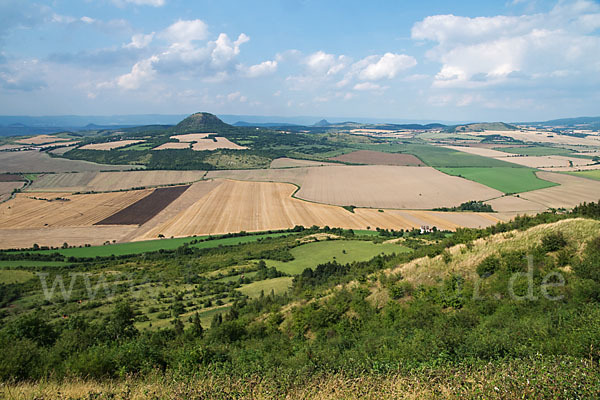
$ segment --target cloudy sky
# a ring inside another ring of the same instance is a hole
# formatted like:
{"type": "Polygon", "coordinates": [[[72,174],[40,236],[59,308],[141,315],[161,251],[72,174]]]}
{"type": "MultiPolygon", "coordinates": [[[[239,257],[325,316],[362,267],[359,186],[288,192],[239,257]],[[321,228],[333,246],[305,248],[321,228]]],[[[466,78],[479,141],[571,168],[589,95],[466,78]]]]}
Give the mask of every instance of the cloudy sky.
{"type": "Polygon", "coordinates": [[[127,114],[182,114],[200,111],[231,114],[389,118],[413,120],[491,120],[520,121],[600,114],[600,1],[493,0],[489,1],[309,0],[38,0],[0,0],[0,115],[127,114]]]}

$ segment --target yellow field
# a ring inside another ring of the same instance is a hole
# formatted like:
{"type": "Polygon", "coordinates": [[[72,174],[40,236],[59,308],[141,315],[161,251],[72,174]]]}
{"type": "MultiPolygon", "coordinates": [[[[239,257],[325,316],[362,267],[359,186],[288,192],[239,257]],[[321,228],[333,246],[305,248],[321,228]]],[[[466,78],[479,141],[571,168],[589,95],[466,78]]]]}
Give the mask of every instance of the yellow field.
{"type": "Polygon", "coordinates": [[[487,204],[491,205],[494,210],[498,212],[514,212],[534,214],[547,210],[549,208],[541,204],[519,197],[513,196],[505,196],[500,198],[491,200],[486,202],[487,204]]]}
{"type": "Polygon", "coordinates": [[[136,228],[130,225],[128,226],[96,226],[74,227],[50,227],[23,229],[0,229],[0,249],[29,248],[35,243],[41,246],[50,246],[57,247],[62,246],[66,242],[70,245],[78,246],[87,244],[96,245],[101,245],[108,241],[119,241],[126,235],[136,228]]]}
{"type": "Polygon", "coordinates": [[[300,189],[296,195],[299,198],[320,203],[339,205],[352,205],[360,207],[394,208],[401,209],[427,209],[456,206],[471,200],[485,200],[502,196],[500,192],[475,182],[447,175],[429,167],[387,166],[336,166],[332,167],[309,168],[300,189]]]}
{"type": "Polygon", "coordinates": [[[18,143],[35,145],[65,141],[70,141],[71,139],[56,137],[58,136],[46,135],[39,135],[29,138],[23,139],[16,141],[18,143]]]}
{"type": "Polygon", "coordinates": [[[238,150],[247,149],[247,147],[237,145],[226,138],[222,137],[215,137],[215,140],[211,139],[202,139],[193,143],[192,148],[196,151],[201,151],[208,150],[210,151],[218,149],[231,149],[238,150]]]}
{"type": "Polygon", "coordinates": [[[270,167],[275,169],[280,168],[308,167],[322,166],[333,165],[340,165],[335,163],[325,162],[306,160],[295,159],[283,157],[276,159],[271,162],[270,167]]]}
{"type": "Polygon", "coordinates": [[[188,134],[176,135],[169,137],[172,139],[178,140],[180,142],[186,142],[190,143],[199,141],[204,139],[211,135],[216,135],[216,133],[191,133],[193,134],[188,134]]]}
{"type": "Polygon", "coordinates": [[[161,145],[152,149],[153,150],[157,150],[176,149],[185,149],[190,148],[190,143],[184,142],[169,142],[161,145]]]}
{"type": "Polygon", "coordinates": [[[0,229],[24,229],[33,228],[89,226],[94,224],[150,194],[151,190],[79,195],[74,195],[62,193],[18,193],[15,198],[4,203],[0,204],[0,229]],[[47,200],[57,198],[67,199],[69,200],[47,200]]]}
{"type": "Polygon", "coordinates": [[[512,156],[514,157],[503,158],[503,160],[509,162],[532,168],[546,168],[550,169],[555,168],[563,168],[572,166],[577,167],[588,165],[592,163],[592,160],[574,157],[556,156],[512,156]]]}
{"type": "Polygon", "coordinates": [[[593,180],[564,174],[548,172],[537,172],[537,176],[541,179],[561,184],[556,186],[524,193],[520,195],[522,198],[536,202],[550,208],[560,208],[562,207],[571,208],[583,202],[597,202],[600,198],[600,181],[593,180]]]}
{"type": "Polygon", "coordinates": [[[82,146],[81,149],[86,150],[110,150],[119,148],[138,143],[144,142],[144,140],[120,140],[122,141],[117,141],[102,143],[90,144],[82,146]]]}
{"type": "Polygon", "coordinates": [[[498,158],[514,156],[514,154],[504,152],[491,149],[478,147],[458,146],[443,146],[443,147],[454,150],[485,157],[498,158]]]}
{"type": "Polygon", "coordinates": [[[53,174],[44,175],[33,183],[29,190],[33,192],[39,191],[48,192],[56,191],[61,192],[112,191],[136,188],[185,183],[189,183],[200,180],[206,172],[202,171],[172,171],[163,170],[159,171],[137,171],[115,172],[89,172],[75,173],[53,174]]]}
{"type": "Polygon", "coordinates": [[[281,183],[246,182],[226,180],[192,205],[165,223],[136,238],[140,240],[155,238],[160,234],[176,237],[244,231],[259,231],[273,229],[284,229],[299,225],[309,226],[316,225],[358,229],[377,228],[409,229],[425,225],[436,226],[442,229],[454,229],[459,226],[484,227],[500,221],[492,215],[471,213],[443,213],[424,211],[412,211],[396,210],[380,212],[374,209],[357,209],[352,213],[340,207],[312,203],[292,198],[292,194],[296,189],[293,185],[281,183]]]}

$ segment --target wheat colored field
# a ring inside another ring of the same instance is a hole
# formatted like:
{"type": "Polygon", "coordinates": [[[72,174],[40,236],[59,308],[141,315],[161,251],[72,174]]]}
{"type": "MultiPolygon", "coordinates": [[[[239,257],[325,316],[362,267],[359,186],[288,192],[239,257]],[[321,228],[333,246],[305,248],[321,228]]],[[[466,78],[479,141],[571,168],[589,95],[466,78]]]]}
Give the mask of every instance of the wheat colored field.
{"type": "Polygon", "coordinates": [[[31,248],[34,243],[40,246],[46,246],[61,247],[65,242],[70,245],[79,246],[87,244],[96,245],[101,245],[108,241],[119,241],[136,228],[132,226],[86,226],[84,227],[51,227],[20,229],[0,229],[0,249],[31,248]]]}
{"type": "Polygon", "coordinates": [[[274,169],[281,168],[285,168],[306,167],[311,167],[333,165],[338,165],[340,164],[333,163],[316,161],[306,160],[287,158],[279,158],[272,161],[269,167],[274,169]]]}
{"type": "Polygon", "coordinates": [[[172,139],[178,140],[180,142],[188,142],[186,143],[196,142],[202,140],[206,138],[210,135],[216,135],[216,133],[191,133],[193,134],[188,134],[176,135],[169,137],[172,139]]]}
{"type": "Polygon", "coordinates": [[[556,156],[512,156],[514,157],[503,158],[503,160],[509,162],[532,168],[559,168],[570,167],[571,163],[576,167],[591,165],[592,160],[574,157],[556,156]]]}
{"type": "Polygon", "coordinates": [[[190,148],[190,143],[186,142],[169,142],[161,145],[152,149],[153,150],[158,150],[177,149],[185,149],[190,148]]]}
{"type": "Polygon", "coordinates": [[[193,143],[192,148],[196,151],[202,151],[206,150],[210,151],[220,149],[231,149],[238,150],[247,149],[247,147],[238,145],[223,137],[216,137],[213,139],[202,139],[193,143]]]}
{"type": "Polygon", "coordinates": [[[485,200],[502,196],[500,192],[480,184],[457,177],[450,176],[429,167],[385,166],[344,166],[342,167],[324,167],[308,169],[307,173],[296,196],[303,199],[320,203],[339,205],[351,205],[362,207],[410,209],[430,209],[440,207],[452,207],[471,200],[485,200]]]}
{"type": "Polygon", "coordinates": [[[159,171],[94,172],[52,174],[44,175],[33,183],[28,190],[34,192],[39,191],[46,192],[72,192],[125,190],[135,188],[177,184],[194,182],[200,180],[206,172],[202,171],[172,171],[163,170],[159,171]]]}
{"type": "Polygon", "coordinates": [[[91,144],[85,145],[80,148],[83,150],[110,150],[119,148],[134,144],[141,143],[145,140],[120,140],[122,141],[117,141],[102,143],[91,144]]]}
{"type": "Polygon", "coordinates": [[[500,212],[514,212],[530,214],[536,214],[544,211],[548,209],[545,205],[537,203],[533,201],[527,200],[521,197],[511,196],[505,196],[500,198],[491,200],[486,202],[488,204],[492,206],[493,210],[500,212]]]}
{"type": "Polygon", "coordinates": [[[0,152],[0,172],[74,172],[89,171],[112,170],[128,170],[140,167],[133,165],[108,165],[95,163],[86,161],[72,160],[60,158],[53,158],[44,152],[32,150],[30,151],[0,152]]]}
{"type": "Polygon", "coordinates": [[[99,221],[130,205],[151,193],[152,189],[135,191],[108,193],[80,195],[74,195],[62,193],[18,193],[15,198],[4,203],[0,204],[0,229],[25,229],[51,227],[64,227],[89,226],[99,221]],[[67,200],[47,200],[62,198],[67,200]]]}
{"type": "Polygon", "coordinates": [[[39,135],[29,138],[23,139],[16,141],[17,143],[26,144],[36,145],[65,141],[70,141],[71,139],[56,137],[58,136],[46,135],[39,135]]]}
{"type": "Polygon", "coordinates": [[[562,207],[571,208],[583,202],[597,202],[600,198],[600,181],[558,173],[541,171],[536,173],[539,178],[560,184],[560,186],[556,186],[524,193],[520,195],[523,198],[544,205],[549,208],[560,208],[562,207]]]}
{"type": "Polygon", "coordinates": [[[359,209],[352,213],[340,207],[312,203],[292,198],[292,194],[296,189],[293,185],[281,183],[247,182],[226,180],[206,194],[190,207],[183,211],[167,222],[156,227],[135,239],[142,240],[156,238],[159,234],[176,237],[244,231],[256,231],[291,228],[296,225],[310,226],[314,225],[361,229],[380,227],[391,229],[408,229],[428,225],[444,229],[454,229],[460,226],[469,226],[473,227],[488,226],[500,221],[492,215],[472,213],[440,213],[424,211],[412,211],[359,209]]]}

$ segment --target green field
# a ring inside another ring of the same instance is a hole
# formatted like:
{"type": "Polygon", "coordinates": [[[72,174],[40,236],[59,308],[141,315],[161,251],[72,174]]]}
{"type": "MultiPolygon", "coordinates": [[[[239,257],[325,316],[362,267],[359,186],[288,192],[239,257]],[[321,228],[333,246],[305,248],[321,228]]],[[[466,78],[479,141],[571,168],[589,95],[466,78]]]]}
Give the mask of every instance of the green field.
{"type": "Polygon", "coordinates": [[[397,244],[375,244],[369,241],[328,240],[328,241],[313,242],[296,247],[290,250],[295,259],[287,262],[268,260],[266,262],[268,267],[275,267],[280,271],[291,275],[300,274],[305,268],[313,268],[320,264],[336,260],[341,264],[349,263],[355,261],[366,261],[382,253],[388,254],[406,252],[411,251],[407,248],[397,244]]]}
{"type": "Polygon", "coordinates": [[[0,270],[0,284],[22,283],[27,281],[35,276],[34,274],[28,271],[16,270],[0,270]]]}
{"type": "Polygon", "coordinates": [[[565,172],[571,175],[582,177],[590,178],[591,179],[600,180],[600,169],[598,170],[577,171],[571,172],[565,172]]]}
{"type": "Polygon", "coordinates": [[[576,156],[572,150],[561,148],[552,147],[544,146],[531,146],[527,147],[518,147],[496,148],[495,150],[514,154],[518,154],[526,156],[547,156],[551,155],[576,156]]]}
{"type": "MultiPolygon", "coordinates": [[[[41,250],[34,253],[40,254],[47,254],[58,253],[66,257],[75,257],[79,258],[90,257],[104,257],[137,254],[162,250],[173,250],[196,239],[204,239],[208,236],[192,237],[166,239],[114,244],[108,245],[87,247],[50,250],[41,250]]],[[[197,243],[190,246],[198,248],[209,248],[221,246],[227,246],[252,242],[269,237],[277,237],[290,234],[289,232],[279,233],[254,235],[216,239],[197,243]]]]}
{"type": "Polygon", "coordinates": [[[292,285],[293,277],[281,277],[259,281],[244,285],[240,288],[238,290],[244,294],[252,298],[256,298],[260,296],[262,291],[267,296],[272,290],[276,294],[280,294],[286,292],[292,285]]]}
{"type": "Polygon", "coordinates": [[[493,168],[437,168],[441,171],[447,174],[460,177],[477,182],[505,193],[519,193],[555,186],[558,184],[540,179],[534,174],[535,170],[530,168],[495,167],[493,168]]]}

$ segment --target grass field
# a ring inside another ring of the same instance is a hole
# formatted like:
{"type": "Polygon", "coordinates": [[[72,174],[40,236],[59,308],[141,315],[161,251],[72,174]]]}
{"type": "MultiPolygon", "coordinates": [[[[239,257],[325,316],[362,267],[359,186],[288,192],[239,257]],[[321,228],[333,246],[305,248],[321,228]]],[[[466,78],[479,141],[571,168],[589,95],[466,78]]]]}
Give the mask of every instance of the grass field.
{"type": "Polygon", "coordinates": [[[505,152],[514,154],[518,154],[526,156],[538,156],[561,155],[573,155],[573,151],[568,149],[552,147],[544,146],[532,146],[528,147],[513,147],[499,148],[495,150],[497,150],[505,152]]]}
{"type": "Polygon", "coordinates": [[[437,146],[416,144],[407,144],[404,152],[415,155],[429,166],[436,167],[510,167],[515,166],[504,161],[467,153],[455,150],[437,146]]]}
{"type": "Polygon", "coordinates": [[[244,285],[240,288],[238,290],[244,294],[252,298],[256,298],[260,296],[261,292],[268,296],[273,290],[275,294],[280,294],[286,292],[292,285],[293,277],[279,277],[281,278],[276,278],[259,281],[244,285]]]}
{"type": "Polygon", "coordinates": [[[0,270],[0,284],[6,284],[26,282],[27,281],[35,276],[34,274],[28,271],[16,270],[0,270]]]}
{"type": "Polygon", "coordinates": [[[332,261],[336,261],[342,264],[348,263],[354,261],[366,261],[382,253],[389,254],[411,251],[407,248],[397,244],[375,244],[369,241],[328,240],[324,241],[308,243],[294,248],[290,250],[295,259],[289,262],[285,262],[270,260],[266,260],[267,266],[276,268],[282,272],[289,274],[300,274],[305,268],[313,268],[320,264],[332,261]]]}
{"type": "MultiPolygon", "coordinates": [[[[143,241],[113,244],[109,245],[51,250],[41,250],[35,253],[44,254],[58,253],[67,257],[105,257],[113,255],[117,256],[143,253],[157,251],[162,249],[167,250],[173,250],[196,239],[203,239],[208,236],[190,237],[143,241]]],[[[217,239],[197,243],[191,246],[199,248],[211,248],[221,246],[227,246],[252,242],[269,237],[277,237],[289,234],[289,233],[281,233],[265,234],[246,236],[217,239]]],[[[9,261],[0,261],[0,266],[2,266],[9,261]]],[[[46,262],[38,265],[46,265],[51,263],[46,262]]],[[[34,261],[26,261],[30,264],[34,261]]]]}
{"type": "Polygon", "coordinates": [[[533,169],[516,167],[472,168],[467,167],[465,168],[437,168],[441,171],[450,175],[459,176],[485,185],[498,190],[504,193],[519,193],[556,186],[556,183],[551,182],[540,179],[536,176],[533,169]]]}
{"type": "Polygon", "coordinates": [[[577,171],[571,172],[567,172],[568,174],[580,177],[590,178],[591,179],[600,180],[600,169],[598,170],[577,171]]]}

